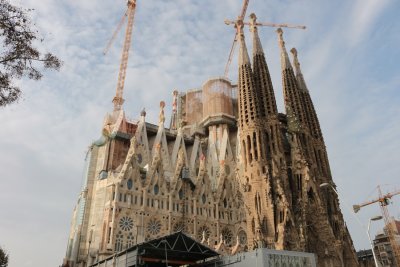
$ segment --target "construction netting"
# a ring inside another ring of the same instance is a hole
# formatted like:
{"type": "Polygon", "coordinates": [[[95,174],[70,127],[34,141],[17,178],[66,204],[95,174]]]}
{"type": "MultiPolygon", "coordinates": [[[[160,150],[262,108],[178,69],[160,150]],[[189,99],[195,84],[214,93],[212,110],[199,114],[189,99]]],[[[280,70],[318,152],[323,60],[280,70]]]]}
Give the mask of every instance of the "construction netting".
{"type": "Polygon", "coordinates": [[[202,120],[203,116],[203,103],[202,96],[203,94],[201,89],[197,89],[195,90],[191,90],[186,93],[185,109],[186,117],[185,121],[190,125],[197,123],[198,123],[202,120]]]}
{"type": "Polygon", "coordinates": [[[229,80],[222,77],[211,79],[203,84],[203,118],[213,115],[217,114],[221,114],[221,113],[233,116],[232,93],[232,86],[229,80]]]}
{"type": "Polygon", "coordinates": [[[180,118],[184,118],[187,124],[191,125],[200,123],[204,118],[218,114],[223,114],[233,116],[237,116],[237,85],[232,85],[229,80],[223,77],[218,77],[210,79],[204,83],[201,89],[192,89],[180,95],[178,106],[180,106],[178,113],[180,114],[180,118]]]}

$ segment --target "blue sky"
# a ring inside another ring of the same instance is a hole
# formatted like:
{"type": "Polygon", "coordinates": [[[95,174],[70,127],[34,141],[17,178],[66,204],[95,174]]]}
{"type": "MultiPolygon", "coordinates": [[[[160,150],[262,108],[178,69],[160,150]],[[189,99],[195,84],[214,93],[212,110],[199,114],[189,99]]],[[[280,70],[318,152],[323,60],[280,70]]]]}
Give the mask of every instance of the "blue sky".
{"type": "MultiPolygon", "coordinates": [[[[28,266],[55,266],[60,265],[65,252],[72,210],[80,189],[85,153],[89,144],[99,137],[104,114],[112,110],[111,101],[115,92],[122,40],[122,33],[105,57],[102,52],[126,7],[124,0],[84,0],[11,0],[16,4],[35,9],[32,13],[33,20],[45,39],[45,48],[57,54],[65,62],[61,72],[48,72],[40,82],[24,80],[19,82],[24,91],[23,99],[18,103],[0,110],[1,129],[0,134],[0,204],[3,211],[0,221],[0,244],[11,253],[11,267],[28,266]]],[[[287,48],[296,47],[304,75],[318,113],[328,151],[332,171],[339,193],[343,212],[357,250],[369,247],[366,233],[346,207],[376,197],[374,189],[378,184],[385,185],[384,191],[400,188],[400,143],[398,139],[400,128],[400,85],[399,66],[400,20],[396,17],[400,2],[387,0],[323,1],[300,0],[250,0],[247,15],[255,11],[259,21],[301,24],[307,25],[307,30],[283,30],[287,48]]],[[[131,52],[124,92],[126,113],[132,119],[138,118],[141,108],[146,107],[148,121],[156,122],[159,101],[163,100],[171,107],[172,89],[185,90],[199,87],[210,77],[222,75],[235,30],[223,23],[225,18],[234,19],[239,13],[242,1],[236,0],[160,0],[146,1],[138,0],[131,52]]],[[[277,38],[273,28],[263,28],[259,30],[271,73],[279,109],[283,113],[279,54],[277,38]]],[[[364,208],[357,216],[363,224],[367,224],[369,218],[380,213],[378,205],[364,208]]],[[[400,215],[400,195],[389,210],[397,219],[400,215]]],[[[235,82],[237,74],[236,59],[233,60],[229,77],[235,82]]],[[[382,227],[382,222],[374,222],[373,233],[382,227]]],[[[251,50],[250,34],[246,29],[248,49],[251,50]]]]}

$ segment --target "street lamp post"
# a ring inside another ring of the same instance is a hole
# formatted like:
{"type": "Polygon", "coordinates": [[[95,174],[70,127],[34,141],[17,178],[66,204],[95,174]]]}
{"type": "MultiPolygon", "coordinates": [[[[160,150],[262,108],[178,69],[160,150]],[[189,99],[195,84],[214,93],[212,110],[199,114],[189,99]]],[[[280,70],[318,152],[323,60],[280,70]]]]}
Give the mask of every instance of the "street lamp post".
{"type": "Polygon", "coordinates": [[[369,240],[371,247],[374,260],[375,264],[376,267],[379,267],[378,263],[374,249],[374,247],[373,243],[371,239],[370,232],[370,226],[372,221],[377,221],[382,219],[384,217],[380,216],[377,216],[370,218],[368,223],[367,232],[369,240]]]}

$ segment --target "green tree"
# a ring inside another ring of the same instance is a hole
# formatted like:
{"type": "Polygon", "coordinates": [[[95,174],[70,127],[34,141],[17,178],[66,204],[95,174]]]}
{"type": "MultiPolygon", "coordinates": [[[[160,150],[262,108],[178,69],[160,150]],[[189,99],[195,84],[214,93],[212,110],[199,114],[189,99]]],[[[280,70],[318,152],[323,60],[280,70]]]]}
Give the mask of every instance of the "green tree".
{"type": "Polygon", "coordinates": [[[35,80],[41,79],[42,73],[39,68],[59,70],[62,63],[54,54],[46,52],[42,53],[33,45],[42,43],[44,40],[40,36],[34,25],[29,18],[28,14],[33,9],[24,9],[14,6],[7,0],[0,0],[0,43],[1,47],[0,56],[0,107],[10,104],[18,100],[21,95],[21,89],[13,83],[15,80],[25,77],[35,80]]]}
{"type": "Polygon", "coordinates": [[[7,267],[8,265],[8,257],[9,257],[7,253],[0,247],[0,267],[7,267]]]}

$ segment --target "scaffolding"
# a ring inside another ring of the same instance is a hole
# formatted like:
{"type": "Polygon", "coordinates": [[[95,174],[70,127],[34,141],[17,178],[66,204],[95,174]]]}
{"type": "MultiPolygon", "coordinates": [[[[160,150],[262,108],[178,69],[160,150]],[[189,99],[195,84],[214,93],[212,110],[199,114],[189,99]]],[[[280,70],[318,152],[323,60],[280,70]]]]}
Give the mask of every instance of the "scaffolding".
{"type": "Polygon", "coordinates": [[[232,86],[229,80],[223,77],[219,77],[210,79],[204,83],[202,88],[203,90],[203,118],[204,118],[218,114],[224,114],[232,116],[234,115],[233,111],[232,96],[232,86]]]}
{"type": "Polygon", "coordinates": [[[187,124],[192,125],[197,123],[201,121],[203,117],[203,98],[202,100],[203,93],[201,89],[193,89],[195,90],[190,90],[186,93],[185,106],[185,120],[187,124]]]}
{"type": "Polygon", "coordinates": [[[204,83],[201,89],[192,89],[178,95],[177,112],[179,120],[182,119],[188,125],[197,125],[206,118],[218,115],[226,115],[230,117],[237,117],[237,86],[231,84],[230,80],[224,77],[216,77],[208,80],[204,83]]]}

